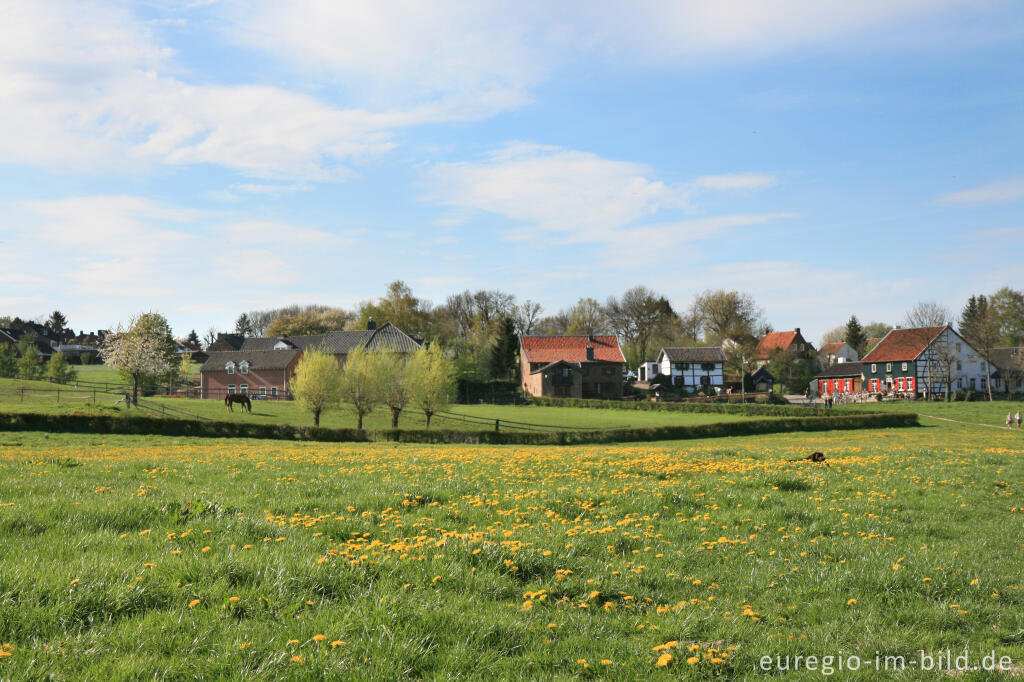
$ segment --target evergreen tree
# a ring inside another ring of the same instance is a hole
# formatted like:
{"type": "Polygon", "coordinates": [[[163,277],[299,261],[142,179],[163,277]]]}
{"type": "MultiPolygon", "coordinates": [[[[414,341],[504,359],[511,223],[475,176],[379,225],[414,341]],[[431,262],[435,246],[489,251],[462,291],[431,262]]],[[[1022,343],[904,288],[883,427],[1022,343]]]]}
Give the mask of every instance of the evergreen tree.
{"type": "Polygon", "coordinates": [[[856,316],[852,315],[846,325],[845,342],[859,354],[863,353],[867,338],[856,316]]]}
{"type": "Polygon", "coordinates": [[[496,341],[492,349],[490,360],[490,371],[492,378],[509,379],[515,371],[515,359],[518,348],[518,338],[515,332],[515,321],[509,316],[504,316],[499,322],[496,341]]]}
{"type": "Polygon", "coordinates": [[[248,316],[246,313],[242,313],[236,320],[235,327],[235,333],[247,337],[252,336],[253,328],[248,316]]]}
{"type": "Polygon", "coordinates": [[[59,310],[54,310],[45,324],[47,328],[54,332],[58,339],[61,337],[66,329],[67,319],[59,310]]]}
{"type": "Polygon", "coordinates": [[[190,332],[186,340],[193,348],[201,348],[200,341],[197,331],[193,329],[190,332]]]}

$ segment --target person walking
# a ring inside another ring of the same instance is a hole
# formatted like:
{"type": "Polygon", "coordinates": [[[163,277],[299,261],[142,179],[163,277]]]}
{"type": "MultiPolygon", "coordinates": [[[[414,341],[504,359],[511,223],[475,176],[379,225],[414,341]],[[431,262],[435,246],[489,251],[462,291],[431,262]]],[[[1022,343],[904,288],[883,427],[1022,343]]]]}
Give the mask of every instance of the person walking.
{"type": "Polygon", "coordinates": [[[1013,415],[1009,411],[1006,416],[1006,427],[1008,428],[1012,428],[1013,424],[1013,415]]]}
{"type": "Polygon", "coordinates": [[[1018,429],[1022,428],[1022,415],[1020,410],[1018,410],[1015,415],[1016,423],[1018,429]]]}

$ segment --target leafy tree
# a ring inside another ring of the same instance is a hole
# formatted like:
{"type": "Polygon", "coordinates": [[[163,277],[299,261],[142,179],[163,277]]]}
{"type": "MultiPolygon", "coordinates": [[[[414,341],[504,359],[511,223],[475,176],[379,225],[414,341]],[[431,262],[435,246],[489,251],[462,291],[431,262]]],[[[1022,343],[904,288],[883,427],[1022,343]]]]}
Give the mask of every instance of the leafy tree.
{"type": "Polygon", "coordinates": [[[905,322],[906,326],[911,328],[944,326],[952,322],[952,314],[948,308],[936,302],[923,302],[919,302],[905,313],[905,322]]]}
{"type": "Polygon", "coordinates": [[[995,313],[999,327],[999,346],[1017,346],[1024,345],[1024,293],[1007,287],[1002,287],[989,297],[989,303],[995,313]]]}
{"type": "Polygon", "coordinates": [[[322,307],[324,308],[304,310],[291,314],[278,315],[266,328],[264,333],[268,336],[280,336],[285,335],[292,336],[321,334],[331,331],[342,331],[352,319],[352,315],[343,309],[322,307]]]}
{"type": "Polygon", "coordinates": [[[348,353],[341,375],[341,393],[343,401],[348,403],[357,418],[357,428],[362,430],[364,417],[372,411],[374,407],[382,401],[382,393],[379,383],[381,368],[388,354],[368,351],[362,346],[357,346],[348,353]]]}
{"type": "Polygon", "coordinates": [[[246,313],[242,313],[236,320],[235,325],[235,333],[243,336],[244,337],[248,337],[253,335],[253,326],[246,313]]]}
{"type": "Polygon", "coordinates": [[[329,352],[321,348],[307,348],[297,364],[290,386],[296,402],[302,410],[312,413],[315,427],[319,427],[321,414],[339,405],[342,399],[342,378],[337,361],[329,352]]]}
{"type": "Polygon", "coordinates": [[[999,337],[999,322],[996,312],[990,305],[986,295],[972,296],[963,309],[959,326],[960,332],[973,347],[980,352],[985,365],[986,378],[985,382],[990,402],[993,398],[991,384],[991,367],[989,361],[989,356],[999,337]]]}
{"type": "Polygon", "coordinates": [[[38,353],[35,344],[35,338],[34,334],[26,333],[19,340],[17,347],[17,352],[19,356],[17,363],[17,374],[25,378],[36,378],[43,375],[43,363],[41,357],[38,353]]]}
{"type": "Polygon", "coordinates": [[[605,307],[610,323],[618,335],[629,343],[635,344],[639,361],[647,361],[649,346],[652,338],[666,329],[675,317],[674,311],[666,298],[643,286],[636,286],[626,291],[620,300],[610,296],[605,307]]]}
{"type": "Polygon", "coordinates": [[[17,373],[18,362],[17,353],[15,346],[9,344],[0,344],[0,376],[8,377],[13,376],[17,373]]]}
{"type": "Polygon", "coordinates": [[[788,350],[778,349],[769,358],[768,371],[781,383],[784,390],[794,393],[804,393],[814,376],[811,361],[803,354],[788,350]]]}
{"type": "Polygon", "coordinates": [[[454,392],[454,365],[438,344],[432,344],[415,352],[410,359],[407,366],[407,380],[412,403],[426,414],[426,428],[429,429],[432,416],[448,404],[454,392]]]}
{"type": "Polygon", "coordinates": [[[54,310],[45,324],[47,328],[54,332],[57,338],[61,338],[66,328],[67,322],[67,318],[58,310],[54,310]]]}
{"type": "Polygon", "coordinates": [[[55,352],[51,356],[46,366],[46,376],[59,383],[67,383],[77,379],[77,373],[75,369],[70,366],[63,352],[55,352]]]}
{"type": "Polygon", "coordinates": [[[751,295],[737,291],[707,290],[697,296],[691,307],[691,311],[704,334],[705,341],[712,344],[720,344],[723,339],[746,335],[757,336],[762,326],[763,313],[751,295]]]}
{"type": "Polygon", "coordinates": [[[864,352],[865,354],[871,350],[874,344],[868,346],[868,339],[880,339],[884,337],[893,329],[892,325],[881,322],[872,322],[864,326],[865,344],[864,352]]]}
{"type": "Polygon", "coordinates": [[[844,338],[845,342],[859,354],[863,354],[866,344],[867,337],[855,314],[851,316],[846,325],[844,338]]]}
{"type": "Polygon", "coordinates": [[[846,329],[845,325],[841,325],[830,329],[823,334],[821,341],[822,346],[829,343],[844,341],[846,329]]]}
{"type": "Polygon", "coordinates": [[[411,399],[406,368],[407,362],[406,356],[391,349],[382,349],[374,352],[382,358],[377,369],[379,373],[376,381],[380,391],[382,401],[390,410],[392,418],[392,428],[398,429],[400,415],[411,399]]]}
{"type": "Polygon", "coordinates": [[[406,333],[422,333],[427,331],[430,323],[430,312],[431,304],[414,296],[410,287],[399,279],[389,283],[385,296],[373,303],[368,302],[363,304],[360,310],[357,327],[365,329],[371,317],[379,324],[390,322],[406,333]]]}
{"type": "Polygon", "coordinates": [[[508,379],[515,373],[516,365],[515,360],[519,345],[517,336],[515,332],[515,324],[511,317],[503,317],[498,324],[497,336],[491,352],[490,363],[490,372],[492,377],[502,379],[508,379]]]}
{"type": "Polygon", "coordinates": [[[604,309],[598,301],[592,298],[580,298],[577,302],[569,311],[569,320],[567,334],[583,334],[590,335],[607,333],[609,326],[608,318],[604,309]]]}
{"type": "Polygon", "coordinates": [[[168,375],[175,367],[175,346],[169,325],[165,317],[158,313],[149,312],[133,317],[126,328],[119,323],[116,330],[107,335],[103,345],[102,352],[105,364],[115,368],[132,382],[132,403],[137,405],[138,393],[141,378],[148,376],[152,377],[168,375]]]}

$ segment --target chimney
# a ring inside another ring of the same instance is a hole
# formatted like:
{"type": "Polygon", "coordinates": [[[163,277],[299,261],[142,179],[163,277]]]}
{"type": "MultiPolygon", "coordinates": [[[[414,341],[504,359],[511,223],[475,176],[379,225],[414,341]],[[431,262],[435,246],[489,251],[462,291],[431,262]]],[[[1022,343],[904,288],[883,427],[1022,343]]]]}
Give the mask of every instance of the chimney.
{"type": "Polygon", "coordinates": [[[794,330],[796,334],[800,334],[800,328],[798,327],[797,326],[794,330]]]}
{"type": "Polygon", "coordinates": [[[594,334],[590,333],[592,334],[588,334],[588,341],[592,343],[595,343],[596,341],[594,334]]]}
{"type": "Polygon", "coordinates": [[[376,329],[376,324],[373,318],[372,317],[368,319],[367,326],[367,330],[372,331],[376,329]]]}
{"type": "Polygon", "coordinates": [[[586,349],[586,358],[589,362],[594,360],[594,348],[591,346],[587,346],[586,349]]]}

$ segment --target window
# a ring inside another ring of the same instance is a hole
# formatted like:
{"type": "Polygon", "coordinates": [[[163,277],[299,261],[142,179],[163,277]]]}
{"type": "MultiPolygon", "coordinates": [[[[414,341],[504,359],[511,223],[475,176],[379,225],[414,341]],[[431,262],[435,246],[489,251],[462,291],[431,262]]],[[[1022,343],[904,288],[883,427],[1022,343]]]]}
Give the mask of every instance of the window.
{"type": "Polygon", "coordinates": [[[227,387],[227,391],[230,395],[235,393],[235,388],[236,388],[234,384],[229,384],[227,387]]]}
{"type": "Polygon", "coordinates": [[[235,367],[234,363],[228,363],[225,368],[227,374],[234,374],[234,371],[235,367]]]}
{"type": "Polygon", "coordinates": [[[262,397],[263,396],[267,395],[267,390],[265,386],[261,386],[259,389],[259,393],[262,397]]]}
{"type": "Polygon", "coordinates": [[[961,351],[961,342],[960,344],[959,342],[955,344],[955,349],[957,353],[960,353],[961,351]]]}
{"type": "Polygon", "coordinates": [[[271,396],[276,397],[278,394],[278,389],[276,386],[272,386],[274,387],[271,387],[271,396]]]}
{"type": "Polygon", "coordinates": [[[972,390],[976,388],[976,380],[973,376],[970,379],[970,387],[972,390]]]}
{"type": "Polygon", "coordinates": [[[716,368],[714,363],[702,363],[701,365],[701,369],[705,371],[712,371],[716,368]]]}
{"type": "Polygon", "coordinates": [[[908,368],[908,364],[905,362],[903,362],[901,366],[901,371],[906,372],[908,368]]]}
{"type": "Polygon", "coordinates": [[[958,386],[959,389],[963,389],[963,380],[962,378],[958,378],[957,382],[958,386]]]}
{"type": "Polygon", "coordinates": [[[987,387],[987,382],[986,378],[982,377],[980,380],[980,388],[982,389],[986,389],[987,387]]]}
{"type": "Polygon", "coordinates": [[[886,372],[891,372],[892,370],[892,363],[890,362],[888,363],[886,363],[886,372]]]}
{"type": "Polygon", "coordinates": [[[877,365],[873,363],[872,365],[871,363],[871,372],[873,373],[877,373],[877,365]]]}
{"type": "Polygon", "coordinates": [[[239,388],[241,394],[246,395],[248,394],[248,385],[246,384],[240,384],[239,388]]]}
{"type": "Polygon", "coordinates": [[[561,376],[566,378],[570,376],[570,372],[569,368],[565,367],[564,366],[561,370],[561,376]]]}
{"type": "Polygon", "coordinates": [[[956,364],[957,371],[962,370],[962,362],[958,360],[956,364]]]}
{"type": "Polygon", "coordinates": [[[690,369],[689,363],[680,363],[680,369],[685,371],[690,369]]]}
{"type": "Polygon", "coordinates": [[[249,367],[248,363],[243,363],[239,365],[240,369],[240,373],[247,376],[249,367]]]}

